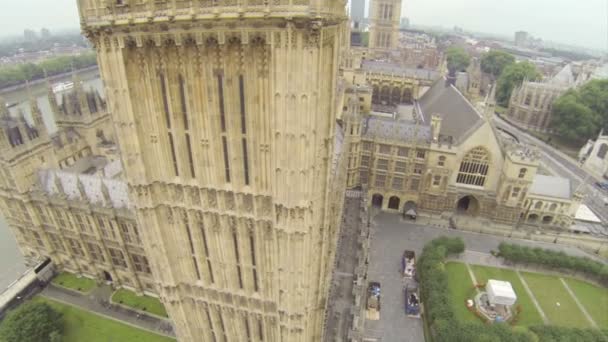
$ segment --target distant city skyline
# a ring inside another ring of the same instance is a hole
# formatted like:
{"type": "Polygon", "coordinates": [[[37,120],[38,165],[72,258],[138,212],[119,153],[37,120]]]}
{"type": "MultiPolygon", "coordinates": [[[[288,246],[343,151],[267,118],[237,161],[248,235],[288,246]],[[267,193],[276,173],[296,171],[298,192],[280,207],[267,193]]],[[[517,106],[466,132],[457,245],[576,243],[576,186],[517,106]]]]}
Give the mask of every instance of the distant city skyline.
{"type": "MultiPolygon", "coordinates": [[[[408,17],[412,25],[441,26],[447,28],[458,26],[470,31],[482,32],[512,37],[516,31],[525,30],[535,37],[554,42],[603,50],[607,49],[608,41],[607,24],[608,10],[606,0],[512,0],[508,1],[490,0],[404,0],[402,17],[408,17]]],[[[18,35],[28,28],[38,31],[45,26],[53,31],[79,28],[79,22],[76,0],[20,0],[5,4],[0,12],[0,31],[3,35],[18,35]]],[[[369,8],[369,0],[367,0],[366,14],[369,8]]]]}

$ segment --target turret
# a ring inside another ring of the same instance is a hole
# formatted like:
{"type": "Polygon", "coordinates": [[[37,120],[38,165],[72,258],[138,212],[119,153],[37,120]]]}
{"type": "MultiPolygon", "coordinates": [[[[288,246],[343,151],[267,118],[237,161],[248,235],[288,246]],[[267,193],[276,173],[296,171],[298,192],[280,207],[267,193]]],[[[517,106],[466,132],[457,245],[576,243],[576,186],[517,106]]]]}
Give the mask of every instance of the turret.
{"type": "Polygon", "coordinates": [[[436,114],[433,114],[431,120],[431,124],[432,138],[433,142],[438,142],[441,128],[442,119],[440,115],[436,114]]]}

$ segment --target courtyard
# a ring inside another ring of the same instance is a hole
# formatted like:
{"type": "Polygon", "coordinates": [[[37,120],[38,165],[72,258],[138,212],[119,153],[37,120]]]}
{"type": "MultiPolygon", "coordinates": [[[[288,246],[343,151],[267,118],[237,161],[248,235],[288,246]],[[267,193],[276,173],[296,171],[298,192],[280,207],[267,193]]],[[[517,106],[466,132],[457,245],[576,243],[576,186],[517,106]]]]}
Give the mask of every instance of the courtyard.
{"type": "MultiPolygon", "coordinates": [[[[371,247],[367,281],[379,281],[382,286],[380,320],[376,321],[365,320],[364,335],[369,341],[393,341],[420,342],[424,341],[424,336],[422,320],[405,316],[404,308],[404,295],[403,290],[406,284],[400,273],[401,257],[404,250],[414,250],[418,257],[426,243],[440,236],[460,237],[464,240],[467,250],[476,252],[480,255],[488,255],[492,250],[496,250],[501,242],[506,242],[561,251],[577,256],[589,256],[585,253],[575,248],[553,244],[537,242],[421,225],[411,221],[404,221],[400,215],[381,212],[373,218],[371,247]]],[[[606,329],[605,309],[608,305],[608,291],[577,280],[565,278],[566,282],[598,326],[606,329]]],[[[521,301],[522,306],[531,307],[521,314],[519,324],[523,326],[542,324],[543,320],[521,284],[516,281],[518,277],[513,271],[481,266],[472,266],[480,281],[494,276],[514,282],[513,286],[521,301]]],[[[464,307],[465,297],[473,285],[465,264],[452,265],[459,270],[453,272],[459,281],[453,283],[461,285],[462,289],[450,289],[458,296],[453,303],[463,303],[456,311],[463,319],[472,321],[479,320],[464,307]]],[[[534,274],[529,275],[525,272],[521,272],[522,276],[530,280],[529,286],[534,293],[541,293],[544,286],[565,288],[559,279],[549,282],[543,279],[538,282],[534,274]]],[[[561,310],[550,307],[550,303],[537,298],[541,306],[547,306],[545,314],[549,322],[553,318],[556,324],[560,324],[560,319],[568,320],[569,316],[563,314],[561,310]],[[565,317],[559,318],[560,314],[565,317]]],[[[568,322],[567,326],[591,327],[584,314],[580,313],[581,318],[568,322]]],[[[553,307],[557,301],[568,307],[572,307],[573,299],[565,296],[566,292],[559,291],[560,298],[553,301],[553,307]]],[[[580,310],[580,309],[575,305],[573,310],[580,310]]]]}

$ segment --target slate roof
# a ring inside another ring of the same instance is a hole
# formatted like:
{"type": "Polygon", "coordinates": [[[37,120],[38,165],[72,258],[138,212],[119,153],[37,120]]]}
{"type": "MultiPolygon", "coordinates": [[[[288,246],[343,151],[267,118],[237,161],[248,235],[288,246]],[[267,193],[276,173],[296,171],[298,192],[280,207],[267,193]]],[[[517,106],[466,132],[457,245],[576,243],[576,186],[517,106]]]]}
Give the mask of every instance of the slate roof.
{"type": "Polygon", "coordinates": [[[378,138],[392,140],[399,140],[403,141],[412,140],[416,137],[416,129],[417,131],[417,140],[420,142],[430,142],[431,138],[431,133],[430,126],[417,125],[411,121],[403,121],[371,116],[365,120],[363,130],[364,128],[363,135],[369,138],[378,138]]]}
{"type": "Polygon", "coordinates": [[[434,81],[440,78],[440,73],[434,70],[425,69],[409,68],[400,66],[396,64],[380,61],[375,61],[365,60],[362,64],[362,69],[369,72],[372,72],[397,75],[404,77],[413,78],[421,80],[434,81]]]}
{"type": "Polygon", "coordinates": [[[420,99],[418,103],[425,125],[430,125],[432,115],[439,115],[442,119],[440,135],[444,137],[452,137],[454,142],[458,142],[467,136],[477,128],[483,124],[484,120],[481,115],[473,106],[453,85],[449,84],[442,78],[434,83],[434,84],[420,99]]]}
{"type": "Polygon", "coordinates": [[[529,191],[529,195],[534,195],[550,197],[564,199],[570,199],[572,193],[570,180],[565,178],[550,176],[540,175],[536,175],[534,179],[531,187],[529,191]]]}
{"type": "Polygon", "coordinates": [[[128,195],[128,187],[126,183],[122,181],[112,179],[108,179],[97,176],[79,174],[56,170],[50,170],[40,170],[38,174],[40,184],[42,191],[50,195],[64,194],[70,200],[86,201],[95,204],[117,208],[123,208],[128,209],[131,207],[128,195]],[[106,194],[109,198],[109,204],[106,198],[106,194]]]}

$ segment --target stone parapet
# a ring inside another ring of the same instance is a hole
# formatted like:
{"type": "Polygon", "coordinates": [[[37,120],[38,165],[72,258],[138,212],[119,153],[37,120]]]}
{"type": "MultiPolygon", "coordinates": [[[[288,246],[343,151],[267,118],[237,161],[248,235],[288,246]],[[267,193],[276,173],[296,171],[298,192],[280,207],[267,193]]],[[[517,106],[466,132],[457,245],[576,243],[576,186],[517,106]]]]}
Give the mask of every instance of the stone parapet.
{"type": "Polygon", "coordinates": [[[124,25],[136,23],[178,21],[233,19],[269,19],[273,18],[294,19],[317,19],[335,17],[346,17],[345,0],[195,0],[123,0],[119,1],[99,0],[79,0],[78,4],[83,27],[90,26],[103,26],[124,25]]]}

